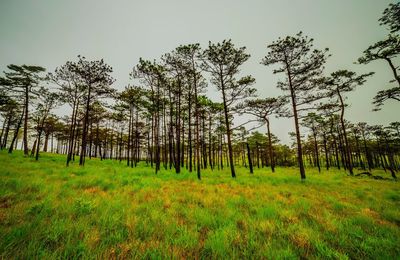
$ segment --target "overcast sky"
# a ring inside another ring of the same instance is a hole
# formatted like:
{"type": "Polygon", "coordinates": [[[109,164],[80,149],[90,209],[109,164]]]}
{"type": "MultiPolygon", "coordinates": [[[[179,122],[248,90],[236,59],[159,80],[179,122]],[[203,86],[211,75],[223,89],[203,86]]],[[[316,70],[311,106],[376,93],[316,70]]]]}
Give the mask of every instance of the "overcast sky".
{"type": "MultiPolygon", "coordinates": [[[[320,48],[328,47],[332,56],[328,60],[326,68],[327,73],[340,69],[347,69],[362,73],[373,71],[377,72],[365,85],[348,95],[349,107],[345,115],[348,120],[355,122],[365,121],[371,124],[385,124],[399,120],[399,104],[394,101],[387,102],[381,112],[372,112],[372,98],[378,90],[388,88],[392,77],[388,65],[380,61],[365,65],[353,64],[369,45],[384,38],[387,32],[377,21],[388,4],[394,1],[380,0],[248,0],[158,0],[136,1],[70,0],[66,1],[48,0],[0,0],[0,71],[5,70],[8,64],[32,64],[44,66],[50,71],[70,60],[76,60],[76,56],[80,54],[90,59],[103,59],[114,68],[115,87],[121,91],[130,81],[129,74],[141,56],[145,59],[158,59],[163,54],[169,52],[179,45],[199,42],[205,49],[209,41],[216,42],[231,38],[236,46],[246,46],[251,57],[242,70],[243,75],[251,74],[257,80],[255,85],[261,97],[276,96],[282,93],[276,87],[276,81],[284,75],[272,75],[272,68],[263,66],[260,62],[267,52],[266,46],[280,36],[293,35],[300,31],[315,39],[315,47],[320,48]]],[[[273,119],[271,129],[285,143],[289,142],[288,132],[293,131],[293,121],[286,119],[273,119]]],[[[219,95],[209,86],[212,100],[219,100],[219,95]]],[[[65,107],[60,113],[71,113],[65,107]]]]}

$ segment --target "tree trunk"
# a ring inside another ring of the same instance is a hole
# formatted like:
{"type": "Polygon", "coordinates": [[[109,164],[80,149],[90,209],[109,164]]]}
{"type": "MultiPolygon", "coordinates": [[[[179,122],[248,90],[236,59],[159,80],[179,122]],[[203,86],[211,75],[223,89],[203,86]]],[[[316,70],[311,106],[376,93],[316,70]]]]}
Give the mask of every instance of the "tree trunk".
{"type": "Polygon", "coordinates": [[[347,167],[350,173],[350,175],[353,175],[353,169],[351,153],[349,144],[347,136],[346,129],[344,121],[344,107],[345,109],[344,103],[342,97],[338,88],[337,89],[337,93],[339,97],[341,105],[341,111],[340,120],[343,132],[344,139],[345,143],[345,150],[344,148],[346,155],[346,161],[347,167]]]}
{"type": "Polygon", "coordinates": [[[80,160],[79,165],[84,166],[86,153],[87,141],[87,135],[89,124],[88,126],[89,120],[89,115],[91,96],[91,86],[88,86],[88,93],[87,97],[86,106],[85,117],[83,123],[82,136],[82,140],[80,156],[80,160]]]}
{"type": "Polygon", "coordinates": [[[28,125],[29,101],[29,88],[27,85],[25,88],[25,106],[24,113],[25,111],[24,124],[23,142],[24,148],[24,155],[27,156],[29,151],[28,148],[28,125]]]}
{"type": "Polygon", "coordinates": [[[221,77],[221,84],[222,88],[223,100],[224,112],[226,129],[228,146],[228,155],[230,168],[231,172],[231,176],[235,179],[236,175],[234,167],[233,152],[232,147],[231,136],[231,132],[229,120],[229,116],[227,104],[225,95],[225,91],[222,79],[221,77]]]}
{"type": "Polygon", "coordinates": [[[316,156],[316,162],[318,169],[319,172],[321,172],[319,157],[319,154],[317,140],[317,135],[315,129],[313,129],[314,145],[315,152],[316,156]]]}
{"type": "Polygon", "coordinates": [[[250,173],[253,174],[253,166],[251,156],[250,148],[248,143],[246,141],[247,153],[249,165],[250,173]]]}
{"type": "Polygon", "coordinates": [[[14,148],[14,143],[16,140],[18,136],[19,131],[22,124],[22,121],[25,113],[24,110],[21,114],[21,116],[17,124],[17,126],[14,132],[14,135],[11,143],[9,147],[8,153],[12,153],[12,152],[14,148]]]}
{"type": "MultiPolygon", "coordinates": [[[[200,147],[199,128],[199,123],[200,125],[199,118],[199,107],[197,93],[197,78],[195,70],[194,72],[194,88],[195,94],[194,98],[195,100],[195,110],[196,138],[196,163],[197,173],[197,177],[200,181],[201,178],[200,167],[200,147]]],[[[194,70],[194,64],[194,62],[192,65],[194,70]]]]}
{"type": "Polygon", "coordinates": [[[326,170],[329,170],[329,162],[327,144],[327,139],[325,131],[323,133],[323,142],[324,146],[325,158],[326,170]]]}
{"type": "Polygon", "coordinates": [[[395,78],[399,85],[400,87],[400,77],[398,76],[396,67],[395,67],[390,58],[385,58],[385,59],[389,64],[389,65],[391,68],[395,78]]]}
{"type": "MultiPolygon", "coordinates": [[[[0,143],[0,147],[2,150],[5,146],[6,148],[8,138],[9,130],[10,130],[10,126],[12,118],[12,114],[10,112],[10,114],[6,120],[5,119],[4,125],[7,121],[7,125],[5,129],[4,137],[1,144],[0,143]]],[[[1,142],[1,137],[0,140],[1,142]]],[[[3,133],[2,134],[3,136],[3,133]]]]}
{"type": "Polygon", "coordinates": [[[286,69],[288,77],[289,86],[291,95],[291,99],[292,103],[293,113],[295,124],[296,139],[297,141],[298,164],[300,169],[301,180],[305,180],[306,178],[303,160],[303,154],[301,140],[301,136],[299,127],[298,116],[296,99],[295,94],[295,90],[293,89],[291,71],[290,73],[289,65],[287,61],[285,61],[286,65],[286,69]]]}
{"type": "Polygon", "coordinates": [[[268,141],[269,145],[268,146],[270,157],[270,164],[272,172],[275,172],[275,163],[273,151],[272,136],[271,138],[270,125],[269,120],[266,120],[267,126],[268,141]]]}

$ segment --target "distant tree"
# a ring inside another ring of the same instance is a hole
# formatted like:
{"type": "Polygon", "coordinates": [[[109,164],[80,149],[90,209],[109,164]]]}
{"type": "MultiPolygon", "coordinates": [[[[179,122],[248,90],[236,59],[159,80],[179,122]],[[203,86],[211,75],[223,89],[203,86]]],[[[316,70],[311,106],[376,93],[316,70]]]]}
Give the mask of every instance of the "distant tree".
{"type": "Polygon", "coordinates": [[[57,93],[51,92],[47,89],[43,87],[42,87],[39,92],[39,102],[37,106],[36,112],[37,122],[36,131],[37,129],[37,139],[35,155],[35,160],[39,159],[40,144],[43,131],[44,133],[44,128],[51,111],[51,110],[55,108],[58,104],[59,97],[57,93]]]}
{"type": "Polygon", "coordinates": [[[24,120],[24,131],[23,135],[24,155],[27,156],[28,154],[28,135],[29,105],[32,98],[35,98],[40,82],[43,78],[40,74],[45,71],[45,68],[38,66],[21,65],[21,66],[12,64],[7,66],[10,71],[5,73],[4,71],[5,77],[0,77],[0,86],[5,87],[6,91],[11,95],[16,98],[23,100],[24,120]]]}
{"type": "Polygon", "coordinates": [[[199,44],[190,44],[188,45],[180,46],[176,49],[182,58],[188,65],[186,72],[188,76],[192,91],[193,90],[195,106],[195,116],[196,140],[195,144],[196,156],[196,170],[198,179],[201,179],[201,175],[200,171],[201,167],[200,156],[200,128],[199,130],[200,122],[200,112],[199,95],[204,87],[204,79],[201,74],[200,64],[199,61],[201,54],[201,48],[199,44]]]}
{"type": "Polygon", "coordinates": [[[396,122],[398,121],[394,122],[391,122],[388,127],[389,129],[393,130],[399,139],[400,141],[400,122],[396,122]]]}
{"type": "Polygon", "coordinates": [[[353,171],[351,151],[344,120],[345,105],[345,101],[344,93],[352,91],[358,86],[362,85],[366,82],[366,78],[374,74],[373,72],[365,74],[358,75],[354,72],[345,70],[339,70],[332,73],[327,83],[323,88],[328,91],[327,95],[331,98],[337,97],[340,108],[340,120],[344,138],[345,146],[345,156],[347,167],[351,175],[353,175],[353,171]]]}
{"type": "Polygon", "coordinates": [[[73,157],[75,149],[75,142],[77,138],[78,124],[78,113],[81,106],[84,101],[85,91],[83,80],[75,71],[75,67],[77,66],[76,62],[68,61],[65,64],[55,69],[54,73],[49,73],[48,77],[51,82],[56,84],[59,88],[60,99],[63,103],[67,103],[72,109],[72,113],[70,119],[68,146],[67,158],[66,165],[68,166],[73,157]]]}
{"type": "Polygon", "coordinates": [[[149,150],[151,162],[153,166],[153,156],[155,163],[155,173],[157,174],[160,169],[161,157],[161,127],[163,112],[163,87],[167,83],[166,72],[166,68],[160,64],[140,58],[139,62],[133,70],[131,74],[134,78],[139,79],[148,89],[147,96],[148,94],[149,103],[147,106],[148,113],[151,124],[151,145],[149,145],[149,150]]]}
{"type": "Polygon", "coordinates": [[[15,125],[18,117],[17,116],[20,112],[20,107],[18,103],[13,99],[8,97],[0,107],[0,114],[3,119],[3,124],[0,135],[0,149],[4,149],[7,145],[8,137],[11,127],[15,125]]]}
{"type": "Polygon", "coordinates": [[[138,138],[139,138],[138,126],[139,120],[139,113],[143,108],[145,100],[143,97],[145,96],[144,90],[138,86],[127,86],[124,90],[119,96],[120,100],[124,102],[127,106],[129,111],[128,136],[127,159],[127,166],[130,162],[131,167],[136,166],[138,160],[136,150],[138,146],[139,142],[138,138]]]}
{"type": "Polygon", "coordinates": [[[278,113],[281,108],[285,104],[285,100],[281,98],[264,98],[266,99],[261,99],[249,100],[245,103],[243,107],[245,113],[252,115],[256,117],[261,121],[266,124],[267,128],[268,144],[269,156],[272,173],[275,171],[275,165],[273,149],[271,134],[270,127],[270,116],[278,113]]]}
{"type": "MultiPolygon", "coordinates": [[[[20,115],[18,119],[17,120],[15,127],[14,134],[11,142],[9,146],[8,153],[12,153],[12,152],[14,149],[14,144],[16,144],[17,140],[17,139],[19,136],[19,132],[22,125],[22,123],[25,113],[24,109],[21,110],[23,111],[19,111],[20,115]]],[[[15,146],[16,148],[16,145],[15,146]]]]}
{"type": "MultiPolygon", "coordinates": [[[[185,73],[189,65],[185,61],[179,51],[179,47],[170,53],[166,54],[162,58],[165,64],[167,70],[171,76],[174,80],[171,84],[171,91],[175,98],[175,156],[174,154],[175,160],[174,159],[175,166],[175,171],[178,175],[181,170],[181,166],[184,160],[184,149],[182,149],[182,141],[184,137],[182,134],[183,109],[184,97],[183,93],[184,89],[185,79],[186,74],[185,73]]],[[[189,106],[190,111],[191,106],[189,106]]]]}
{"type": "MultiPolygon", "coordinates": [[[[126,128],[126,120],[129,116],[129,115],[125,106],[119,102],[112,107],[112,112],[111,117],[113,121],[114,124],[116,124],[116,136],[117,134],[116,141],[115,157],[116,161],[118,159],[121,163],[122,159],[122,152],[124,144],[124,140],[123,135],[124,131],[126,128]]],[[[112,154],[111,152],[111,158],[112,156],[113,152],[112,154]]]]}
{"type": "Polygon", "coordinates": [[[298,156],[298,162],[302,181],[306,178],[303,160],[303,156],[299,123],[299,117],[301,112],[309,109],[309,105],[322,97],[318,91],[318,82],[323,70],[323,66],[327,57],[326,53],[329,49],[325,49],[324,51],[313,49],[313,40],[304,35],[300,32],[293,37],[289,35],[283,39],[280,38],[268,46],[270,50],[267,55],[262,61],[262,64],[267,65],[277,64],[281,66],[273,71],[275,73],[286,73],[286,80],[283,82],[278,82],[278,88],[288,93],[285,97],[291,100],[292,108],[292,115],[294,118],[298,156]]]}
{"type": "Polygon", "coordinates": [[[367,141],[368,138],[371,133],[371,128],[367,123],[363,122],[359,122],[356,126],[361,136],[363,143],[364,153],[367,160],[368,168],[369,171],[371,171],[373,167],[373,162],[370,149],[368,146],[367,141]]]}
{"type": "Polygon", "coordinates": [[[86,58],[78,55],[78,62],[74,63],[72,70],[82,81],[85,93],[84,100],[85,101],[84,112],[82,135],[82,142],[80,156],[80,160],[79,164],[83,166],[85,162],[86,153],[89,122],[89,117],[91,104],[99,98],[110,97],[116,91],[110,86],[114,81],[111,75],[112,68],[103,61],[103,59],[99,60],[91,61],[86,60],[86,58]]]}
{"type": "Polygon", "coordinates": [[[311,129],[313,140],[315,157],[315,161],[318,168],[318,171],[321,172],[320,160],[319,155],[318,143],[317,136],[320,129],[319,123],[322,119],[323,118],[319,115],[315,113],[308,113],[306,117],[304,117],[303,121],[303,125],[311,129]]]}
{"type": "Polygon", "coordinates": [[[387,167],[390,171],[392,176],[395,180],[397,179],[396,172],[395,174],[396,168],[394,158],[393,149],[391,143],[392,140],[390,138],[390,132],[385,129],[381,125],[377,125],[372,127],[372,130],[377,139],[378,146],[380,144],[378,143],[384,144],[384,154],[385,152],[383,167],[387,167]],[[388,158],[389,162],[386,162],[386,157],[388,158]]]}
{"type": "Polygon", "coordinates": [[[350,124],[350,131],[353,135],[353,136],[355,143],[355,144],[353,142],[353,147],[355,146],[355,155],[357,155],[353,158],[357,163],[353,164],[359,166],[364,170],[366,170],[365,164],[361,154],[360,139],[361,135],[362,135],[360,130],[357,124],[350,124]]]}
{"type": "Polygon", "coordinates": [[[320,118],[319,123],[321,127],[323,138],[325,154],[326,165],[326,169],[329,170],[330,162],[329,163],[327,142],[330,139],[333,145],[333,151],[338,169],[340,170],[340,165],[338,151],[338,144],[337,139],[338,133],[337,128],[338,116],[336,113],[341,110],[336,101],[334,102],[327,102],[319,105],[318,110],[322,118],[320,118]]]}
{"type": "Polygon", "coordinates": [[[232,135],[230,118],[234,111],[235,104],[253,95],[256,90],[250,87],[256,80],[250,76],[246,76],[236,80],[235,76],[240,72],[239,67],[249,59],[250,55],[245,52],[246,47],[235,48],[234,44],[229,40],[225,40],[221,43],[214,44],[210,42],[208,47],[204,52],[202,56],[203,61],[202,68],[211,74],[211,81],[221,93],[223,102],[226,132],[228,145],[228,153],[231,172],[232,177],[235,178],[236,176],[234,165],[233,153],[231,135],[232,135]]]}
{"type": "Polygon", "coordinates": [[[43,131],[45,136],[43,150],[44,152],[48,152],[49,142],[50,136],[51,138],[51,147],[50,151],[53,152],[53,136],[54,134],[57,130],[57,126],[59,123],[59,119],[56,115],[52,114],[51,113],[45,121],[44,127],[43,131]]]}
{"type": "MultiPolygon", "coordinates": [[[[198,179],[201,179],[201,155],[200,150],[204,150],[200,138],[201,127],[200,108],[200,95],[206,85],[205,82],[200,64],[201,46],[197,43],[195,44],[180,45],[170,53],[163,55],[162,59],[164,62],[169,78],[169,84],[165,84],[169,109],[169,136],[176,135],[176,155],[171,151],[169,152],[170,160],[170,166],[174,160],[176,174],[180,172],[180,165],[183,160],[184,149],[181,146],[184,131],[183,126],[186,122],[188,137],[188,153],[187,164],[190,173],[193,168],[193,129],[195,138],[194,142],[196,171],[198,179]],[[194,125],[192,121],[193,116],[195,120],[194,125]],[[172,130],[175,126],[175,131],[172,130]],[[183,121],[185,118],[187,122],[183,121]]],[[[172,150],[173,142],[171,136],[168,142],[169,150],[172,150]]]]}

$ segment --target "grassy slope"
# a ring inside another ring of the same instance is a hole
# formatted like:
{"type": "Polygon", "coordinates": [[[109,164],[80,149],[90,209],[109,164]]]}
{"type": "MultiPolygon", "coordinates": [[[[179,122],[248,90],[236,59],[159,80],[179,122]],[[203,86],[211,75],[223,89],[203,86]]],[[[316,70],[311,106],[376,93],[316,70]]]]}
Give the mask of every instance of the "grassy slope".
{"type": "Polygon", "coordinates": [[[301,183],[296,169],[279,168],[274,175],[268,170],[257,170],[253,176],[248,174],[246,168],[238,169],[238,178],[232,181],[228,171],[216,172],[204,172],[202,181],[197,181],[195,174],[162,172],[156,177],[152,169],[143,166],[136,169],[127,168],[124,163],[90,160],[83,169],[76,165],[66,168],[63,156],[44,154],[39,162],[23,157],[21,153],[10,155],[0,152],[0,258],[29,258],[82,257],[99,258],[121,257],[174,258],[284,258],[290,257],[359,258],[400,258],[400,194],[399,183],[365,178],[348,177],[343,172],[333,171],[321,174],[309,171],[306,183],[301,183]]]}

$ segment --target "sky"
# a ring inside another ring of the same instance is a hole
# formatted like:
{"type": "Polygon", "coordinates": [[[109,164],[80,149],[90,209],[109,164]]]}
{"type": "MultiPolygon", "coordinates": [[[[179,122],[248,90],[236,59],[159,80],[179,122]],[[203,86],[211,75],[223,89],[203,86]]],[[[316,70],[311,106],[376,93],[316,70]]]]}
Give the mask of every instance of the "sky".
{"type": "MultiPolygon", "coordinates": [[[[230,38],[237,47],[245,46],[251,57],[242,67],[241,74],[253,76],[256,80],[255,86],[260,97],[271,97],[283,94],[276,86],[276,82],[285,75],[272,74],[273,67],[261,65],[260,61],[267,54],[267,45],[279,37],[294,35],[300,31],[314,39],[314,46],[320,49],[328,47],[332,56],[327,60],[326,69],[327,74],[340,69],[352,70],[358,73],[377,72],[365,84],[347,95],[349,106],[345,113],[345,118],[353,122],[366,122],[370,124],[386,124],[398,120],[399,102],[388,101],[380,112],[372,112],[372,99],[378,90],[389,88],[393,77],[387,64],[381,60],[365,65],[354,64],[368,46],[384,38],[388,31],[379,24],[378,20],[385,8],[393,1],[381,0],[207,0],[200,1],[188,0],[149,0],[145,1],[129,0],[106,1],[102,0],[0,0],[0,72],[5,71],[8,64],[19,64],[40,65],[50,71],[70,60],[77,60],[77,55],[82,55],[89,59],[104,59],[106,63],[113,67],[114,87],[120,90],[133,81],[128,75],[141,57],[148,60],[158,59],[181,44],[200,43],[203,48],[207,47],[209,41],[218,42],[230,38]]],[[[290,139],[287,133],[294,131],[294,124],[292,119],[272,118],[271,129],[284,143],[289,143],[290,139]]],[[[220,95],[210,83],[209,92],[210,98],[216,101],[220,101],[220,95]]],[[[56,111],[61,115],[70,113],[70,108],[65,106],[56,111]]]]}

